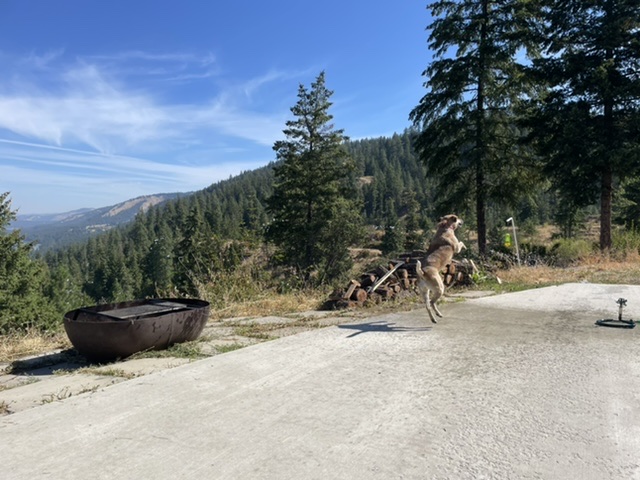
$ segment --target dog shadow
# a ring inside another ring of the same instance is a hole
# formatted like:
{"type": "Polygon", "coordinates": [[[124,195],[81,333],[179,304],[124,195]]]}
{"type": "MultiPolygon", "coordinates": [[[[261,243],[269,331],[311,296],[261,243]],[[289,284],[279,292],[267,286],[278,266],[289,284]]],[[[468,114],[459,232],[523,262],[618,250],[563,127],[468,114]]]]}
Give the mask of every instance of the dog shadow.
{"type": "Polygon", "coordinates": [[[351,338],[364,333],[383,332],[381,333],[402,332],[413,332],[428,331],[433,328],[429,326],[425,327],[410,327],[398,326],[394,323],[390,323],[385,321],[376,321],[378,322],[373,322],[353,324],[344,324],[338,325],[338,328],[350,330],[356,330],[345,338],[351,338]]]}

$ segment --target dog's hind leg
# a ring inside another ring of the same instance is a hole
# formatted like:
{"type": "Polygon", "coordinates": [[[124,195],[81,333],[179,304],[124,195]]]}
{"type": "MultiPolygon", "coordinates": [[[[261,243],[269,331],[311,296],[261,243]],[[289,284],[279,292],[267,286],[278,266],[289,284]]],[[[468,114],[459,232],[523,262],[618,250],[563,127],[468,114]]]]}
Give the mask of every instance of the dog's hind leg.
{"type": "Polygon", "coordinates": [[[437,323],[437,321],[430,307],[433,306],[430,299],[430,290],[424,281],[421,287],[421,291],[425,304],[426,309],[429,315],[430,319],[432,323],[437,323]]]}
{"type": "MultiPolygon", "coordinates": [[[[430,305],[438,317],[443,317],[437,306],[437,301],[443,296],[445,288],[442,280],[438,272],[436,270],[435,274],[429,275],[433,281],[434,287],[431,292],[432,294],[428,300],[430,305]]],[[[437,323],[432,315],[431,316],[432,322],[437,323]]]]}
{"type": "Polygon", "coordinates": [[[437,321],[430,307],[431,303],[430,298],[430,291],[429,282],[427,281],[427,277],[422,269],[421,263],[418,259],[416,267],[416,272],[418,279],[417,284],[418,290],[424,301],[426,309],[433,324],[438,322],[437,321]]]}

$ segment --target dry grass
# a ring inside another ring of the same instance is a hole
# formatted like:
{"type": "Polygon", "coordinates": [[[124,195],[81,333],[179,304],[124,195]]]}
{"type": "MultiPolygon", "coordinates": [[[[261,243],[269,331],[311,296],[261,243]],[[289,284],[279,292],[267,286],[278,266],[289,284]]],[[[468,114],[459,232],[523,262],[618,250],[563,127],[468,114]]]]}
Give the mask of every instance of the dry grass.
{"type": "Polygon", "coordinates": [[[72,346],[65,333],[61,332],[54,335],[44,335],[36,331],[32,331],[21,335],[6,335],[0,336],[0,363],[9,363],[18,359],[59,349],[66,349],[72,346]]]}
{"type": "Polygon", "coordinates": [[[592,256],[575,265],[564,268],[556,268],[547,266],[521,267],[497,271],[495,275],[508,284],[519,285],[525,288],[564,283],[573,283],[587,281],[593,283],[618,284],[640,284],[640,259],[635,258],[622,261],[600,256],[592,256]]]}
{"type": "Polygon", "coordinates": [[[274,316],[318,309],[321,304],[325,301],[327,297],[326,292],[310,291],[281,294],[270,293],[256,299],[233,303],[222,309],[212,310],[210,318],[216,320],[235,317],[274,316]]]}

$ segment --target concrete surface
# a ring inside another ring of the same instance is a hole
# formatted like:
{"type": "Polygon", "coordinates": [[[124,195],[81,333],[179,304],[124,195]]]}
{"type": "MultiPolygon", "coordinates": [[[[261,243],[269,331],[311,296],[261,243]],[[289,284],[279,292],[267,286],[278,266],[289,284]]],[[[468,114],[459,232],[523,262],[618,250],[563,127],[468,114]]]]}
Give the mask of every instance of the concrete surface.
{"type": "MultiPolygon", "coordinates": [[[[169,351],[161,352],[165,357],[138,358],[134,356],[100,366],[91,363],[72,349],[47,352],[18,359],[10,363],[0,363],[0,415],[12,414],[50,402],[63,399],[86,392],[92,392],[125,380],[181,365],[193,361],[192,359],[171,357],[169,351]]],[[[296,312],[282,316],[254,317],[234,317],[208,323],[194,347],[205,357],[217,355],[222,352],[257,344],[265,341],[341,323],[347,318],[352,322],[357,317],[372,316],[365,309],[354,311],[318,311],[296,312]]]]}
{"type": "Polygon", "coordinates": [[[0,417],[0,474],[3,479],[20,480],[81,478],[88,479],[584,479],[640,479],[640,329],[613,329],[593,325],[599,318],[617,318],[617,297],[629,299],[624,318],[640,316],[640,287],[572,284],[442,305],[445,318],[433,326],[424,310],[388,314],[279,339],[125,381],[93,391],[0,417]]]}

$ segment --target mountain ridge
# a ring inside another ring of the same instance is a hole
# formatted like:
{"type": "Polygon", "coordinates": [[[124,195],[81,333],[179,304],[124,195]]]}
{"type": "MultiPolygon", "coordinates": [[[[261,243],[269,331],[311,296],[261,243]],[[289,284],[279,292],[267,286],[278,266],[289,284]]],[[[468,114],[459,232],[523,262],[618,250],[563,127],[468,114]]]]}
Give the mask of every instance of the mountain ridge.
{"type": "Polygon", "coordinates": [[[50,214],[32,214],[22,215],[18,214],[16,220],[11,223],[11,229],[19,229],[24,236],[26,241],[35,243],[38,250],[44,251],[54,248],[85,240],[93,234],[101,233],[133,220],[137,214],[145,212],[152,207],[176,198],[190,195],[194,192],[175,192],[173,193],[163,193],[139,196],[113,205],[97,208],[84,208],[65,212],[50,214]]]}

